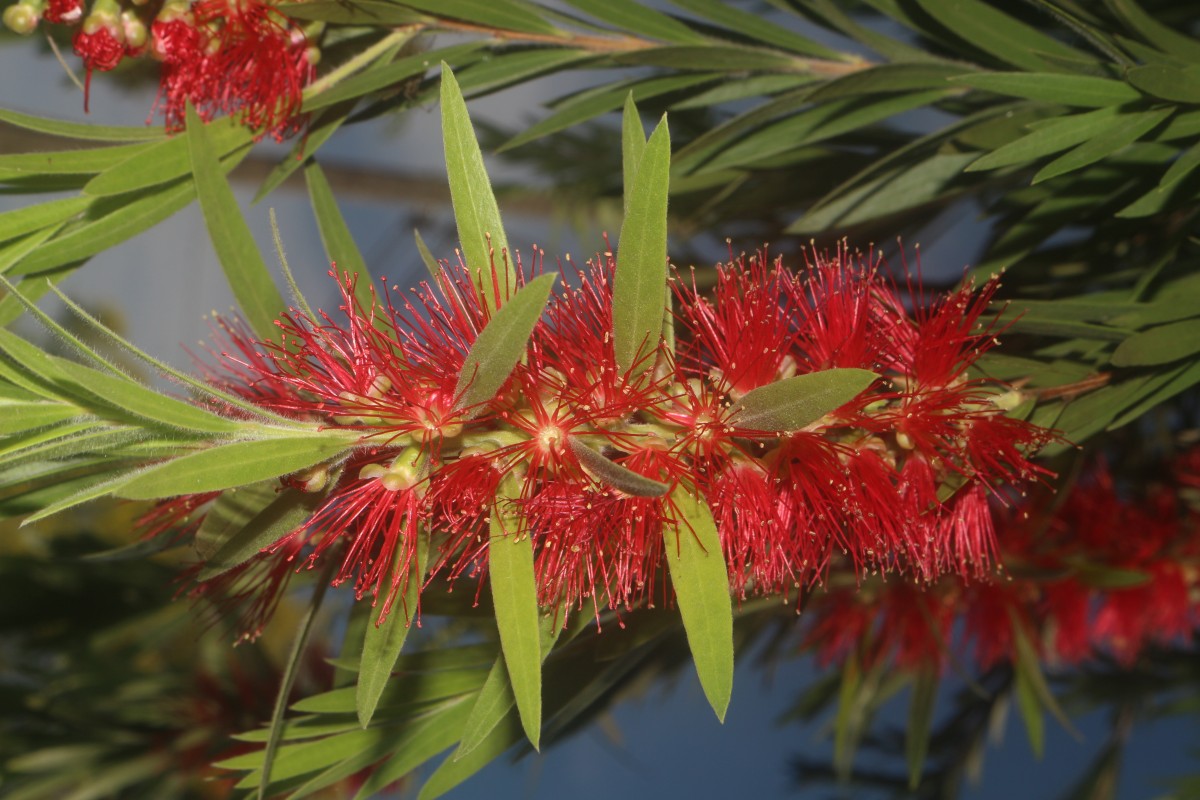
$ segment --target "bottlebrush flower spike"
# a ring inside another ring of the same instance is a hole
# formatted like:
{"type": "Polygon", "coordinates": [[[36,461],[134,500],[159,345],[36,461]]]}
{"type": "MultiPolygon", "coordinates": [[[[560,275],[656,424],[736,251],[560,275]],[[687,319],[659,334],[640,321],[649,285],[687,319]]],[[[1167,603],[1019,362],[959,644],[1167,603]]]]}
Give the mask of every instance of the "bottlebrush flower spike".
{"type": "Polygon", "coordinates": [[[612,258],[597,257],[551,298],[527,345],[526,357],[493,396],[469,411],[457,407],[461,373],[475,341],[493,318],[461,263],[399,303],[387,291],[366,308],[355,299],[354,278],[333,272],[341,292],[341,315],[291,312],[280,319],[281,340],[258,343],[237,323],[222,322],[226,371],[210,370],[210,380],[274,413],[357,432],[362,444],[342,464],[285,479],[286,486],[328,492],[311,518],[266,549],[261,559],[289,558],[292,570],[335,559],[335,584],[353,581],[357,596],[381,601],[380,622],[406,584],[419,535],[428,530],[436,539],[429,581],[484,576],[488,566],[488,520],[502,478],[517,478],[511,511],[533,543],[539,602],[579,608],[588,597],[617,610],[666,601],[664,536],[682,523],[668,496],[675,485],[695,487],[712,509],[732,592],[741,597],[789,594],[820,585],[837,569],[862,579],[883,572],[931,585],[944,575],[984,580],[997,560],[992,505],[1042,473],[1027,460],[1053,434],[1007,417],[991,397],[1004,387],[965,372],[993,341],[983,310],[994,287],[977,296],[964,288],[926,310],[907,311],[894,285],[843,250],[814,256],[799,275],[761,254],[723,265],[713,300],[677,280],[678,353],[655,352],[656,370],[634,382],[616,366],[612,338],[612,258]],[[741,424],[737,405],[767,383],[831,367],[870,368],[882,376],[863,393],[796,430],[761,430],[741,424]]]}

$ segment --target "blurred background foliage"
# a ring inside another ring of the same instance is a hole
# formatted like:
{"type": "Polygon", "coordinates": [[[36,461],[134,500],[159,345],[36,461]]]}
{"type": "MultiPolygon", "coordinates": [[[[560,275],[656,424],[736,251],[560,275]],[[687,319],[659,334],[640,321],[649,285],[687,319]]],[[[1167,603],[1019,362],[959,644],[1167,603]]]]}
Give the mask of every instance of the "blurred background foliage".
{"type": "MultiPolygon", "coordinates": [[[[768,2],[573,0],[546,5],[518,0],[418,2],[315,0],[279,6],[294,19],[323,22],[321,73],[339,76],[305,93],[308,133],[264,171],[253,133],[231,124],[210,125],[210,136],[226,170],[257,162],[260,200],[303,171],[320,221],[329,219],[326,173],[343,199],[356,189],[332,163],[321,173],[322,147],[341,126],[431,106],[439,85],[438,62],[452,65],[468,100],[573,71],[584,85],[530,110],[527,127],[483,130],[484,148],[538,176],[530,185],[501,185],[501,204],[564,212],[583,230],[616,229],[622,211],[618,111],[631,91],[648,121],[668,112],[673,145],[670,213],[674,263],[704,269],[730,238],[735,253],[764,243],[795,264],[808,244],[930,242],[966,227],[972,232],[969,277],[1002,272],[1008,327],[980,369],[1027,392],[1015,413],[1064,433],[1045,455],[1067,482],[1085,460],[1103,454],[1118,472],[1120,491],[1135,500],[1161,464],[1197,441],[1196,383],[1200,381],[1200,202],[1200,13],[1187,1],[772,0],[768,2]]],[[[121,505],[40,524],[36,542],[15,527],[24,514],[65,493],[90,466],[61,459],[48,469],[9,470],[0,481],[2,625],[0,648],[2,791],[11,798],[224,797],[233,781],[252,791],[266,733],[228,739],[269,719],[287,645],[271,641],[229,650],[224,631],[199,632],[178,595],[179,548],[150,558],[84,555],[128,542],[134,510],[121,505]]],[[[1017,692],[1021,664],[1000,664],[977,676],[947,676],[940,714],[919,672],[848,676],[849,662],[798,697],[789,720],[830,719],[837,750],[831,759],[797,759],[796,781],[853,781],[884,796],[953,797],[980,760],[986,733],[1004,705],[1024,703],[1027,726],[1057,699],[1069,716],[1097,706],[1111,710],[1112,737],[1069,797],[1111,797],[1128,729],[1145,717],[1196,712],[1197,653],[1191,648],[1148,648],[1133,665],[1104,659],[1051,674],[1031,712],[1017,692]],[[874,716],[904,689],[914,696],[907,734],[874,716]],[[928,730],[927,751],[905,742],[921,726],[928,730]]],[[[449,600],[429,593],[426,624],[368,730],[359,730],[343,689],[352,679],[353,643],[337,657],[328,641],[309,642],[272,778],[272,790],[340,796],[382,790],[454,744],[496,655],[495,641],[453,646],[487,607],[464,586],[449,600]]],[[[0,271],[34,298],[105,250],[160,223],[197,196],[184,134],[63,123],[0,110],[5,136],[34,135],[0,157],[0,184],[7,195],[30,194],[29,204],[0,215],[0,271]]],[[[547,744],[578,731],[608,705],[688,665],[683,633],[671,619],[642,611],[565,635],[546,663],[547,744]]],[[[800,653],[793,609],[747,603],[738,612],[739,652],[757,642],[766,662],[800,653]]],[[[520,752],[521,732],[512,711],[468,758],[444,762],[421,794],[429,798],[505,752],[520,752]]],[[[270,629],[287,640],[301,613],[294,608],[270,629]]],[[[0,321],[14,321],[22,307],[11,295],[0,301],[0,321]]],[[[152,65],[117,71],[121,79],[144,80],[152,65]]],[[[330,249],[330,257],[351,268],[359,257],[330,249]]],[[[1198,777],[1179,781],[1179,797],[1198,789],[1198,777]]],[[[958,263],[926,279],[957,280],[958,263]]],[[[1181,498],[1196,513],[1195,488],[1181,498]]]]}

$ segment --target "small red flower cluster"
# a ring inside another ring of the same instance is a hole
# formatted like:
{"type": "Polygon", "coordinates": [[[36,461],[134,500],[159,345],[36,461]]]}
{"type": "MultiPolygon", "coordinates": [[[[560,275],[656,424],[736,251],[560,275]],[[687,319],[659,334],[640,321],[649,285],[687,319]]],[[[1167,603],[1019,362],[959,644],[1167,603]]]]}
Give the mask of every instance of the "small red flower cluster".
{"type": "Polygon", "coordinates": [[[110,71],[124,59],[149,55],[163,64],[156,108],[162,111],[168,130],[180,130],[184,127],[186,105],[191,102],[205,121],[224,113],[259,133],[281,141],[301,129],[301,91],[313,79],[318,52],[295,22],[276,11],[273,0],[167,0],[161,3],[134,2],[127,6],[120,0],[93,0],[85,15],[84,0],[22,0],[4,10],[4,24],[20,33],[32,33],[39,19],[77,27],[72,45],[86,68],[88,89],[93,71],[110,71]]]}
{"type": "MultiPolygon", "coordinates": [[[[352,278],[341,279],[344,321],[294,312],[278,322],[285,336],[279,343],[255,343],[241,326],[223,324],[228,346],[225,387],[274,412],[362,431],[362,443],[346,461],[284,480],[291,488],[322,493],[309,520],[241,568],[200,589],[214,592],[254,571],[256,582],[278,588],[285,573],[323,558],[339,559],[333,584],[353,580],[358,595],[382,599],[381,621],[405,586],[421,532],[433,532],[432,574],[453,578],[486,570],[489,518],[497,509],[533,539],[540,603],[575,608],[594,597],[599,608],[624,609],[671,598],[663,578],[664,552],[673,535],[690,535],[672,498],[680,490],[703,496],[713,511],[735,595],[785,594],[821,583],[835,565],[859,576],[885,570],[929,582],[946,573],[979,578],[991,572],[996,553],[989,499],[1042,473],[1027,458],[1053,434],[1005,415],[999,402],[1005,387],[967,371],[994,342],[994,324],[980,322],[997,286],[994,280],[977,292],[965,287],[909,313],[903,293],[873,267],[841,251],[831,257],[818,255],[797,275],[762,254],[720,266],[711,301],[691,282],[673,279],[678,346],[663,342],[634,369],[619,368],[613,346],[613,256],[598,256],[553,295],[522,360],[497,395],[474,407],[460,407],[457,385],[469,350],[493,314],[465,269],[444,269],[436,288],[426,285],[397,307],[388,294],[369,309],[355,302],[352,278]],[[881,376],[866,392],[799,431],[763,431],[739,424],[737,401],[755,389],[791,376],[841,367],[868,369],[881,376]],[[632,472],[667,489],[657,493],[618,477],[632,472]]],[[[246,629],[255,632],[272,604],[258,599],[246,629]]]]}
{"type": "Polygon", "coordinates": [[[856,651],[871,661],[886,659],[905,669],[941,667],[961,621],[962,643],[974,642],[974,660],[982,668],[1017,659],[1017,630],[1048,664],[1080,664],[1102,653],[1129,667],[1146,648],[1189,643],[1200,618],[1200,507],[1190,492],[1200,485],[1200,447],[1194,447],[1169,465],[1166,477],[1137,496],[1120,489],[1104,462],[1091,463],[1065,499],[1048,497],[1013,507],[1001,518],[1000,550],[1011,575],[1007,580],[969,584],[946,579],[931,587],[919,588],[902,581],[878,584],[867,591],[838,590],[818,604],[806,638],[824,662],[839,661],[856,651]]]}

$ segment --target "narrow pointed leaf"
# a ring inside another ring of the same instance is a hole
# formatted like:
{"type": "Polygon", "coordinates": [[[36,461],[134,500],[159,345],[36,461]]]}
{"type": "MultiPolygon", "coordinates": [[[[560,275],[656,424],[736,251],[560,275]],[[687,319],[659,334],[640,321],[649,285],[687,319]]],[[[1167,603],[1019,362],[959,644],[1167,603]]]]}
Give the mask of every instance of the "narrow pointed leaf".
{"type": "MultiPolygon", "coordinates": [[[[503,485],[491,512],[489,555],[489,579],[504,659],[523,728],[533,747],[537,750],[540,741],[542,696],[541,655],[537,599],[532,540],[526,531],[521,531],[521,522],[506,506],[506,501],[518,494],[515,485],[503,485]]],[[[510,478],[505,484],[514,484],[510,478]]]]}
{"type": "Polygon", "coordinates": [[[1103,132],[1095,134],[1086,141],[1042,168],[1033,178],[1033,184],[1082,168],[1099,161],[1131,144],[1155,128],[1174,112],[1174,108],[1159,108],[1142,112],[1123,115],[1117,124],[1108,126],[1103,132]]]}
{"type": "Polygon", "coordinates": [[[5,241],[43,229],[48,226],[63,222],[86,210],[93,202],[92,197],[78,196],[53,200],[0,213],[0,241],[5,241]]]}
{"type": "MultiPolygon", "coordinates": [[[[516,702],[502,652],[495,661],[477,697],[461,736],[461,742],[449,760],[458,761],[462,759],[491,737],[493,730],[502,722],[516,702]]],[[[539,623],[540,635],[541,661],[545,661],[562,631],[561,619],[554,614],[544,616],[539,623]]]]}
{"type": "MultiPolygon", "coordinates": [[[[160,185],[185,176],[193,171],[189,136],[181,135],[146,147],[129,158],[99,174],[83,187],[84,193],[91,196],[110,196],[160,185]]],[[[205,133],[213,153],[221,157],[250,144],[252,140],[251,132],[232,118],[226,117],[207,124],[205,133]]]]}
{"type": "Polygon", "coordinates": [[[728,573],[715,523],[705,500],[680,485],[672,495],[672,501],[681,518],[677,526],[664,526],[664,545],[672,584],[697,673],[705,695],[719,719],[724,721],[732,691],[734,663],[732,611],[728,573]]]}
{"type": "Polygon", "coordinates": [[[823,46],[794,32],[761,14],[743,10],[721,0],[670,0],[673,4],[747,37],[802,54],[830,60],[848,60],[847,55],[823,46]]]}
{"type": "Polygon", "coordinates": [[[419,231],[414,228],[414,238],[421,260],[432,278],[436,281],[441,274],[441,268],[437,261],[423,239],[419,231]]]}
{"type": "Polygon", "coordinates": [[[279,496],[280,484],[276,479],[237,487],[224,492],[213,501],[193,539],[192,547],[200,559],[208,561],[257,515],[270,505],[279,496]]]}
{"type": "Polygon", "coordinates": [[[879,376],[866,370],[856,369],[833,369],[788,378],[751,390],[737,402],[730,422],[742,428],[769,431],[792,431],[800,429],[847,403],[871,385],[879,376]]]}
{"type": "Polygon", "coordinates": [[[1191,319],[1150,328],[1127,338],[1116,348],[1111,359],[1113,365],[1122,367],[1158,365],[1168,363],[1191,356],[1200,351],[1200,319],[1191,319]]]}
{"type": "Polygon", "coordinates": [[[304,437],[242,441],[210,447],[151,467],[133,479],[120,490],[120,496],[130,499],[150,499],[222,490],[288,474],[334,458],[352,446],[352,442],[331,438],[310,436],[304,437]]]}
{"type": "Polygon", "coordinates": [[[443,61],[441,92],[442,120],[446,166],[457,229],[465,261],[486,304],[494,309],[505,302],[509,293],[515,291],[517,285],[510,252],[497,205],[462,94],[449,66],[443,61]]]}
{"type": "Polygon", "coordinates": [[[635,180],[637,170],[640,165],[646,146],[646,138],[640,115],[638,111],[631,91],[626,98],[622,122],[622,154],[624,197],[624,212],[627,217],[629,210],[630,196],[635,180]]]}
{"type": "Polygon", "coordinates": [[[955,0],[949,3],[944,0],[917,0],[918,4],[940,24],[981,50],[1005,62],[1032,72],[1044,71],[1054,63],[1041,55],[1057,56],[1086,63],[1090,59],[1083,53],[979,0],[955,0]]]}
{"type": "Polygon", "coordinates": [[[150,146],[145,143],[130,144],[73,150],[54,150],[0,155],[0,181],[18,177],[52,174],[95,174],[124,161],[150,146]]]}
{"type": "Polygon", "coordinates": [[[478,336],[467,355],[456,386],[457,408],[466,409],[489,400],[504,385],[515,366],[524,356],[529,339],[544,309],[557,273],[547,273],[536,278],[525,285],[499,309],[478,336]]]}
{"type": "Polygon", "coordinates": [[[22,128],[65,138],[89,141],[136,142],[165,139],[168,133],[161,127],[139,126],[123,127],[105,126],[86,123],[77,123],[28,115],[5,109],[0,109],[0,121],[22,128]]]}
{"type": "Polygon", "coordinates": [[[665,116],[646,143],[631,189],[627,188],[627,212],[620,231],[613,295],[614,352],[618,368],[623,372],[644,372],[653,365],[648,357],[657,347],[661,331],[667,291],[667,210],[670,167],[670,139],[665,116]]]}
{"type": "Polygon", "coordinates": [[[374,300],[371,290],[371,276],[359,249],[353,238],[320,165],[314,160],[305,167],[304,174],[320,237],[329,261],[337,265],[337,269],[358,276],[355,286],[355,296],[364,309],[372,308],[374,300]]]}
{"type": "MultiPolygon", "coordinates": [[[[411,628],[416,619],[420,589],[424,577],[428,548],[427,536],[419,531],[416,550],[409,568],[401,608],[394,608],[382,622],[372,621],[366,628],[356,690],[356,711],[359,723],[364,729],[370,723],[411,628]]],[[[394,558],[398,562],[403,556],[404,547],[397,547],[394,558]]]]}
{"type": "Polygon", "coordinates": [[[1129,85],[1121,81],[1084,75],[1068,75],[1056,73],[1031,73],[993,72],[989,73],[969,73],[952,77],[953,83],[1014,97],[1018,97],[1070,106],[1099,107],[1113,106],[1142,99],[1142,95],[1129,85]]]}
{"type": "MultiPolygon", "coordinates": [[[[291,152],[275,166],[260,186],[251,204],[257,204],[284,182],[297,170],[316,163],[313,159],[318,149],[337,131],[346,120],[356,104],[353,100],[327,110],[320,114],[315,122],[309,126],[304,136],[294,144],[291,152]]],[[[310,199],[313,192],[310,185],[310,199]]]]}
{"type": "Polygon", "coordinates": [[[1163,51],[1193,62],[1200,62],[1200,41],[1164,23],[1142,9],[1135,0],[1105,0],[1105,5],[1115,13],[1124,23],[1163,51]]]}
{"type": "Polygon", "coordinates": [[[638,497],[658,497],[664,495],[670,489],[668,485],[644,476],[613,461],[590,447],[576,436],[569,439],[570,448],[586,471],[597,480],[628,495],[638,497]]]}
{"type": "Polygon", "coordinates": [[[974,162],[967,168],[968,172],[995,169],[1016,164],[1022,164],[1075,146],[1119,124],[1119,110],[1115,107],[1108,107],[1055,120],[1014,141],[1005,144],[974,162]]]}
{"type": "Polygon", "coordinates": [[[919,785],[928,751],[937,691],[939,682],[936,674],[924,669],[916,675],[913,684],[906,735],[906,755],[910,789],[914,789],[919,785]]]}
{"type": "MultiPolygon", "coordinates": [[[[521,733],[520,724],[516,714],[505,712],[482,741],[468,751],[461,753],[457,751],[442,762],[423,785],[418,795],[418,800],[434,800],[441,797],[492,762],[520,740],[521,733]]],[[[466,729],[471,730],[470,720],[466,729]]]]}
{"type": "MultiPolygon", "coordinates": [[[[296,679],[299,673],[312,627],[324,598],[327,587],[326,579],[322,579],[318,584],[307,609],[300,622],[299,630],[284,668],[275,702],[270,725],[270,735],[261,756],[260,780],[257,795],[258,800],[266,800],[276,752],[282,737],[287,705],[296,679]]],[[[328,739],[320,741],[324,746],[328,739]]]]}
{"type": "MultiPolygon", "coordinates": [[[[197,577],[198,582],[208,580],[243,564],[258,555],[261,551],[302,526],[311,516],[323,498],[321,494],[300,492],[294,489],[286,489],[232,533],[210,557],[197,577]]],[[[210,517],[206,517],[201,530],[208,524],[210,517]]],[[[272,487],[270,491],[275,492],[277,487],[272,487]]]]}
{"type": "Polygon", "coordinates": [[[201,121],[194,108],[189,105],[186,135],[196,188],[204,218],[218,258],[244,317],[253,330],[264,339],[273,338],[277,330],[274,324],[277,315],[285,309],[285,304],[263,260],[248,226],[242,216],[231,188],[221,172],[214,145],[209,139],[206,125],[201,121]]]}
{"type": "Polygon", "coordinates": [[[1193,67],[1179,69],[1157,64],[1149,64],[1131,69],[1128,74],[1129,81],[1139,89],[1154,97],[1174,102],[1192,104],[1200,104],[1200,71],[1193,67]]]}

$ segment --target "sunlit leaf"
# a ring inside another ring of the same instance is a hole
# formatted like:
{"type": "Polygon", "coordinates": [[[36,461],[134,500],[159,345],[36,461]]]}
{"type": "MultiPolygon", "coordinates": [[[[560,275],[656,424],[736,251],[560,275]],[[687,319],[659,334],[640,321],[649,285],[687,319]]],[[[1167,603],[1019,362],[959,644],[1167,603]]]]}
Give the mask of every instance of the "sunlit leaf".
{"type": "Polygon", "coordinates": [[[508,505],[518,492],[512,478],[504,481],[491,514],[488,560],[489,581],[505,663],[523,728],[531,744],[537,750],[540,741],[542,701],[541,656],[536,583],[534,567],[532,538],[508,505]]]}
{"type": "Polygon", "coordinates": [[[693,494],[681,485],[672,493],[672,503],[680,515],[678,526],[664,525],[664,547],[673,588],[698,676],[706,697],[719,719],[723,721],[731,698],[734,666],[732,611],[728,572],[715,522],[703,497],[693,494]]]}
{"type": "MultiPolygon", "coordinates": [[[[420,589],[424,576],[428,551],[428,536],[419,531],[417,545],[407,570],[400,607],[392,609],[386,618],[367,626],[358,676],[356,696],[356,711],[360,725],[365,728],[370,722],[412,626],[417,612],[420,589]]],[[[392,568],[393,574],[403,566],[402,561],[405,556],[405,548],[397,545],[392,568]]]]}
{"type": "Polygon", "coordinates": [[[509,249],[498,208],[463,97],[450,67],[443,62],[441,98],[444,146],[447,172],[457,228],[465,262],[485,304],[493,310],[504,304],[517,286],[512,253],[509,249]]]}
{"type": "Polygon", "coordinates": [[[120,496],[132,499],[148,499],[218,491],[292,473],[334,458],[346,451],[353,443],[341,439],[311,436],[242,441],[214,446],[178,457],[147,469],[121,488],[120,496]]]}
{"type": "Polygon", "coordinates": [[[628,210],[621,227],[613,292],[613,345],[617,366],[623,372],[642,374],[652,366],[647,356],[656,349],[661,331],[667,290],[667,204],[670,169],[670,139],[665,117],[655,129],[647,142],[629,195],[628,210]]]}
{"type": "Polygon", "coordinates": [[[25,129],[70,139],[91,141],[128,142],[138,142],[163,139],[168,136],[163,128],[143,125],[128,127],[121,127],[97,125],[90,123],[77,123],[29,115],[6,109],[0,109],[0,121],[25,129]]]}
{"type": "Polygon", "coordinates": [[[217,150],[208,137],[207,127],[199,117],[193,106],[189,105],[186,137],[197,192],[203,214],[216,254],[243,315],[249,326],[263,339],[272,339],[277,331],[274,321],[286,306],[263,260],[247,224],[242,216],[231,188],[221,172],[216,156],[217,150]]]}

